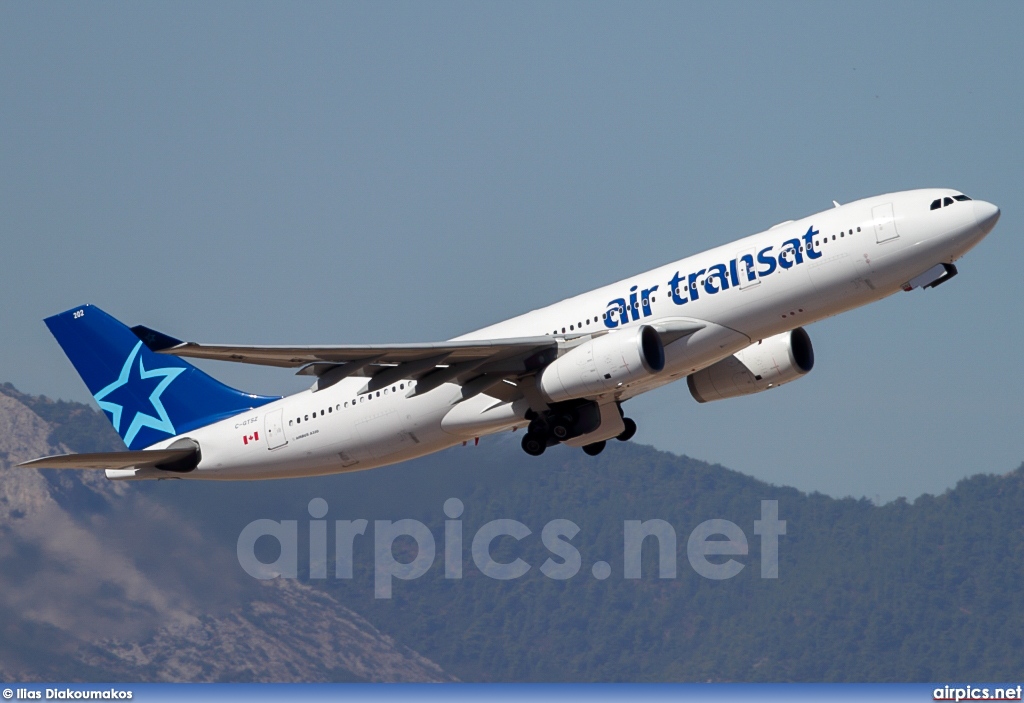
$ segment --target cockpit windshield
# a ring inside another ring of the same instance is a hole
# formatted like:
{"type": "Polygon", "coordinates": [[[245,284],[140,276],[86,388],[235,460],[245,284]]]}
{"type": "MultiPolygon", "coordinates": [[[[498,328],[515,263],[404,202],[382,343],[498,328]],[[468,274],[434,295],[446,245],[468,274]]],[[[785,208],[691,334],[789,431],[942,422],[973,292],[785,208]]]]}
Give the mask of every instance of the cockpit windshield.
{"type": "Polygon", "coordinates": [[[971,200],[971,197],[961,194],[950,197],[949,196],[932,201],[930,208],[931,210],[935,210],[951,205],[956,201],[962,202],[971,200]]]}

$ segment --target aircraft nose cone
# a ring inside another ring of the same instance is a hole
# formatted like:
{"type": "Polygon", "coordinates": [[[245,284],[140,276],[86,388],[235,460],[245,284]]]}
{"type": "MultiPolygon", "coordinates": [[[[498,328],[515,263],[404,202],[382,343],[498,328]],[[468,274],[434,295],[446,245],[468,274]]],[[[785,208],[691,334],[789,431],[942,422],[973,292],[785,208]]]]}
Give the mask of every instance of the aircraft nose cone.
{"type": "Polygon", "coordinates": [[[976,219],[978,226],[986,235],[993,229],[1001,214],[1000,209],[990,202],[975,200],[973,202],[976,219]]]}

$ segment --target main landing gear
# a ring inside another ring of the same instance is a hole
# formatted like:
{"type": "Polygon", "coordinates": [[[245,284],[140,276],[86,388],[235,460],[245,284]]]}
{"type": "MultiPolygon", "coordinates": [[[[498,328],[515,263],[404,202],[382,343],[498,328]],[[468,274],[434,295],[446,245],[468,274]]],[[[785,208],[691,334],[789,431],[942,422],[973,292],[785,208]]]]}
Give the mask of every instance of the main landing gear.
{"type": "Polygon", "coordinates": [[[623,420],[625,428],[616,438],[620,441],[628,441],[634,436],[638,429],[634,419],[624,417],[623,420]]]}
{"type": "MultiPolygon", "coordinates": [[[[568,439],[595,431],[600,423],[599,410],[592,404],[569,409],[552,410],[542,415],[535,415],[531,420],[526,434],[522,440],[521,446],[526,453],[532,456],[541,456],[547,447],[556,445],[568,439]]],[[[637,426],[634,420],[623,417],[624,429],[616,438],[621,441],[628,441],[636,434],[637,426]]],[[[590,456],[597,456],[606,448],[606,441],[602,440],[583,446],[583,451],[590,456]]]]}
{"type": "Polygon", "coordinates": [[[547,445],[547,440],[535,434],[528,432],[523,438],[522,443],[522,447],[525,452],[532,456],[539,456],[543,454],[547,445]]]}

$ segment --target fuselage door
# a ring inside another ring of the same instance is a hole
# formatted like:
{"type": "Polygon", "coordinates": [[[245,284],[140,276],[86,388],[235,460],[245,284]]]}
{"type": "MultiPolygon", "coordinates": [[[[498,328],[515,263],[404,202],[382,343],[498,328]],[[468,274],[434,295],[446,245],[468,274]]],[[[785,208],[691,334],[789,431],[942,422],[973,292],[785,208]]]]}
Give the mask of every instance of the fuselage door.
{"type": "Polygon", "coordinates": [[[735,261],[735,268],[738,281],[738,288],[742,289],[754,286],[760,283],[756,267],[756,250],[752,249],[739,254],[735,261]]]}
{"type": "Polygon", "coordinates": [[[283,420],[283,408],[271,412],[266,415],[265,426],[265,433],[268,449],[272,450],[288,444],[284,431],[283,420]]]}
{"type": "Polygon", "coordinates": [[[876,242],[880,243],[897,238],[899,236],[896,226],[892,202],[872,207],[872,216],[876,237],[876,242]]]}

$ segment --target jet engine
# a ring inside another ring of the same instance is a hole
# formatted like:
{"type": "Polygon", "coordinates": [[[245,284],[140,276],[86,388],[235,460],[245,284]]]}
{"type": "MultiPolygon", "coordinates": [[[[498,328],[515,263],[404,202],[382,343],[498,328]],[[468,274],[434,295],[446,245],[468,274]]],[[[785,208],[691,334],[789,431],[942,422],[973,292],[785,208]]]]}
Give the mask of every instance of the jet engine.
{"type": "Polygon", "coordinates": [[[636,329],[610,332],[592,339],[574,348],[548,365],[538,376],[537,386],[548,402],[558,402],[596,395],[611,391],[621,386],[661,371],[665,363],[664,345],[659,334],[653,327],[643,325],[636,329]]]}
{"type": "Polygon", "coordinates": [[[809,336],[803,328],[796,329],[764,339],[718,362],[689,376],[687,382],[692,396],[700,403],[756,393],[790,382],[808,373],[814,366],[814,354],[809,336]]]}

